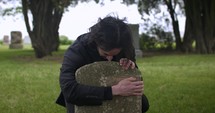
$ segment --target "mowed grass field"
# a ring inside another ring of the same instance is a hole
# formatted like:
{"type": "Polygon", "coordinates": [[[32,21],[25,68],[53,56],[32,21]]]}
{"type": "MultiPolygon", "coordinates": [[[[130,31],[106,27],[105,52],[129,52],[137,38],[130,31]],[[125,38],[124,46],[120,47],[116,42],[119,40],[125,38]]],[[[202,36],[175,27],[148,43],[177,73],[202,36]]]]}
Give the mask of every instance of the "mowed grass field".
{"type": "MultiPolygon", "coordinates": [[[[158,56],[137,58],[137,63],[142,73],[145,85],[144,92],[148,98],[150,103],[150,110],[146,113],[215,113],[215,55],[162,55],[158,56]]],[[[64,52],[67,47],[62,47],[59,52],[54,53],[52,57],[46,57],[42,59],[38,59],[34,58],[34,53],[30,46],[25,46],[23,50],[9,50],[7,46],[0,45],[0,113],[65,113],[66,111],[64,108],[56,104],[55,101],[58,96],[60,91],[59,82],[59,72],[64,52]]]]}

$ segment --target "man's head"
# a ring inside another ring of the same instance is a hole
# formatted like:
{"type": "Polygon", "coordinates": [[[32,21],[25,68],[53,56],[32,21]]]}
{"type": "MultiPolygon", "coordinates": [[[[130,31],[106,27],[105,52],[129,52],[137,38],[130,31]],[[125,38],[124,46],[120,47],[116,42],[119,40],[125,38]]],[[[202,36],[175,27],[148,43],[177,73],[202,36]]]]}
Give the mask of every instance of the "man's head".
{"type": "Polygon", "coordinates": [[[109,51],[105,51],[102,49],[98,47],[97,48],[100,56],[101,56],[109,61],[110,61],[114,58],[112,57],[120,53],[121,51],[121,49],[120,48],[116,48],[109,51]]]}
{"type": "Polygon", "coordinates": [[[109,52],[113,50],[113,49],[117,49],[121,51],[130,51],[130,49],[133,49],[132,40],[132,35],[129,27],[125,22],[124,24],[124,20],[122,20],[116,17],[108,16],[102,19],[99,19],[98,23],[91,27],[90,30],[90,40],[96,43],[97,47],[104,51],[105,52],[109,52]]]}

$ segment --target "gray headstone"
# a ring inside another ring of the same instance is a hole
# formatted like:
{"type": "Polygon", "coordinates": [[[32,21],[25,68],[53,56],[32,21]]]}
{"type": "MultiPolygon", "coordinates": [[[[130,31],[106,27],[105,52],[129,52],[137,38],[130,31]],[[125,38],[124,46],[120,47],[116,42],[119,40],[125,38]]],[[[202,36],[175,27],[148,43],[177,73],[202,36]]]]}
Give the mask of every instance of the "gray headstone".
{"type": "Polygon", "coordinates": [[[26,44],[31,44],[31,40],[29,36],[25,36],[23,40],[23,43],[26,44]]]}
{"type": "Polygon", "coordinates": [[[140,40],[139,33],[139,24],[129,24],[129,26],[131,30],[133,38],[133,44],[135,48],[135,52],[136,56],[141,57],[142,57],[142,53],[143,54],[141,50],[140,51],[139,40],[140,40]]]}
{"type": "Polygon", "coordinates": [[[22,41],[22,33],[19,31],[12,31],[11,34],[11,38],[10,49],[22,49],[23,48],[22,41]]]}
{"type": "MultiPolygon", "coordinates": [[[[107,61],[100,61],[102,62],[97,62],[83,66],[76,71],[76,79],[78,83],[87,85],[96,86],[111,86],[118,83],[121,80],[125,78],[133,76],[140,80],[141,76],[141,72],[137,69],[133,69],[125,70],[117,63],[119,62],[107,61]]],[[[75,106],[75,113],[142,113],[141,96],[127,96],[129,97],[121,96],[115,96],[114,95],[113,100],[103,101],[103,104],[100,106],[75,106]]]]}
{"type": "Polygon", "coordinates": [[[3,40],[3,45],[9,45],[9,36],[8,35],[4,35],[3,40]]]}

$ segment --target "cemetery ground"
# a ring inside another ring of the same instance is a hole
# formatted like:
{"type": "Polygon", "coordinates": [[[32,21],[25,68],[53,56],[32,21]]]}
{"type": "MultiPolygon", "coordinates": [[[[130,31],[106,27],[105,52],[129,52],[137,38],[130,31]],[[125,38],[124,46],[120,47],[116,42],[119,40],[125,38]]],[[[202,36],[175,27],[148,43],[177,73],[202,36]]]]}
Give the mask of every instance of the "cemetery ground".
{"type": "MultiPolygon", "coordinates": [[[[150,104],[150,108],[147,113],[215,113],[215,55],[196,55],[170,54],[172,55],[165,54],[163,55],[159,55],[141,58],[137,58],[137,63],[142,73],[143,79],[145,84],[145,88],[144,92],[148,97],[150,104]]],[[[59,73],[64,51],[68,46],[61,47],[59,52],[54,53],[52,57],[48,57],[41,59],[34,58],[34,53],[30,46],[24,46],[24,49],[20,50],[9,50],[7,46],[0,45],[0,112],[3,113],[64,113],[66,112],[64,108],[56,104],[55,101],[60,92],[59,83],[59,73]]]]}

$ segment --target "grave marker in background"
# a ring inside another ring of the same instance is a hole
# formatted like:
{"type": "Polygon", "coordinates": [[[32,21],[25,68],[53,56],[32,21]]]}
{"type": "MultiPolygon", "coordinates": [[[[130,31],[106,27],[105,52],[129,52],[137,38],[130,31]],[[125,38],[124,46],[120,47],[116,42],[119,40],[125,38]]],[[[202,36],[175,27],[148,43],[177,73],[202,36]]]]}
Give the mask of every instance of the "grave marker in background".
{"type": "Polygon", "coordinates": [[[12,31],[11,34],[11,42],[9,48],[12,49],[22,49],[23,48],[22,41],[22,33],[19,31],[12,31]]]}
{"type": "Polygon", "coordinates": [[[9,36],[8,35],[4,35],[3,40],[3,45],[9,45],[9,36]]]}
{"type": "Polygon", "coordinates": [[[139,24],[129,24],[129,26],[131,30],[133,39],[133,43],[135,50],[135,52],[136,56],[141,57],[142,57],[142,53],[143,54],[141,50],[140,51],[139,40],[140,40],[139,33],[139,24]]]}
{"type": "Polygon", "coordinates": [[[23,43],[26,44],[31,44],[31,40],[29,36],[25,36],[23,40],[23,43]]]}

